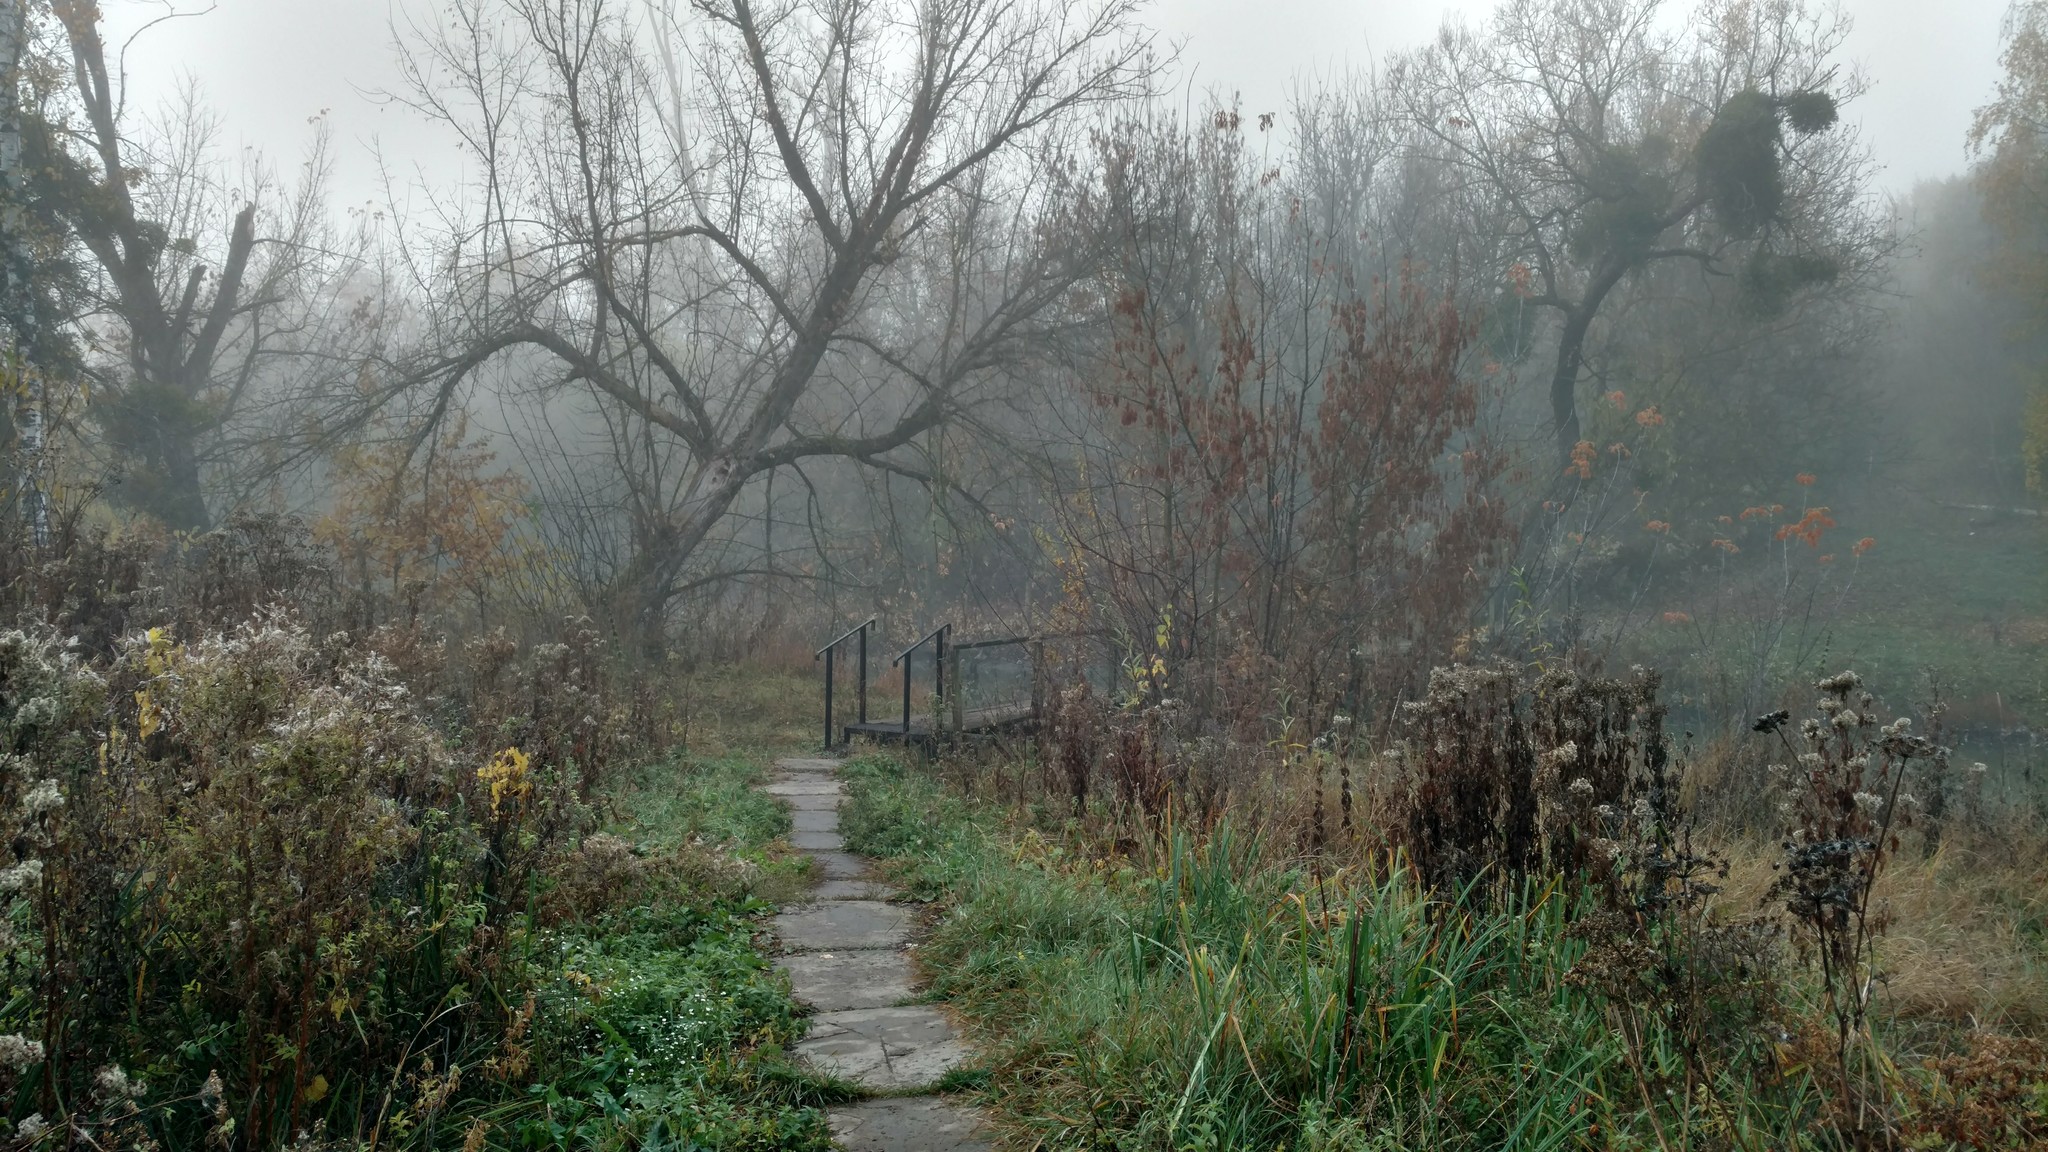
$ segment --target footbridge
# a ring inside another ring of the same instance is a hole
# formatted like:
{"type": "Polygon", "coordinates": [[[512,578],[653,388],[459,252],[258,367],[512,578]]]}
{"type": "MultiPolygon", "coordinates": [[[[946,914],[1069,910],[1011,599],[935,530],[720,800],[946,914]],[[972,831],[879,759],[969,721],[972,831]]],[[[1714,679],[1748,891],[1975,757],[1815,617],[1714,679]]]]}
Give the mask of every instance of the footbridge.
{"type": "Polygon", "coordinates": [[[823,743],[828,751],[861,736],[879,742],[930,743],[941,737],[1028,729],[1044,715],[1049,644],[1084,638],[1066,634],[958,637],[952,624],[943,622],[892,656],[885,667],[874,667],[882,653],[870,649],[880,644],[879,617],[870,616],[817,650],[813,658],[823,663],[823,743]]]}

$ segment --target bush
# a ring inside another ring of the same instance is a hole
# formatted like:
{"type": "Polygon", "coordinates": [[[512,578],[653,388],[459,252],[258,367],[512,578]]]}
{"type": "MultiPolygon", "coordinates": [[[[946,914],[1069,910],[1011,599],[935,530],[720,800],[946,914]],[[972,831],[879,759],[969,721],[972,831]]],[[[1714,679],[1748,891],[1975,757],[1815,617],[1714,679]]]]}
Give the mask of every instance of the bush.
{"type": "Polygon", "coordinates": [[[186,646],[159,629],[128,640],[106,666],[94,669],[51,636],[7,635],[5,701],[16,769],[38,781],[23,794],[37,815],[39,884],[20,916],[7,1027],[40,1037],[41,1059],[15,1082],[14,1120],[56,1115],[116,1068],[156,1103],[137,1121],[176,1147],[224,1137],[259,1148],[323,1121],[339,1131],[367,1130],[390,1105],[391,1086],[374,1070],[398,1067],[415,1055],[456,1054],[503,1030],[506,1003],[519,1003],[515,918],[546,852],[540,813],[579,806],[558,770],[513,752],[494,788],[416,714],[410,694],[375,653],[314,637],[275,613],[186,646]]]}
{"type": "Polygon", "coordinates": [[[773,801],[744,789],[750,769],[688,770],[690,816],[667,842],[640,845],[600,828],[599,766],[626,751],[593,648],[544,645],[524,660],[490,642],[465,666],[412,631],[317,635],[282,608],[184,644],[163,628],[127,636],[103,659],[48,628],[0,634],[0,813],[13,835],[0,877],[7,987],[0,1005],[0,1090],[15,1137],[30,1142],[274,1148],[305,1133],[402,1146],[452,1138],[551,1144],[557,1123],[579,1133],[656,1131],[736,1147],[821,1147],[822,1119],[798,1098],[810,1089],[772,1051],[795,1036],[794,1007],[750,947],[745,919],[761,846],[788,826],[773,801]],[[577,999],[593,989],[610,993],[599,1011],[577,999]]]}

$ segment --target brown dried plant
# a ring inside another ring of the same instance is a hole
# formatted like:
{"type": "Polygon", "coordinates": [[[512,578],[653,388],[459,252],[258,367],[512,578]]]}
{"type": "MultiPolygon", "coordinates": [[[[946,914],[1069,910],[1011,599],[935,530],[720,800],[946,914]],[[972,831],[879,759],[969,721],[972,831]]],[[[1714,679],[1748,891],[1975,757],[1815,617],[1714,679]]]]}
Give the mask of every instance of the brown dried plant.
{"type": "Polygon", "coordinates": [[[1814,1070],[1832,1098],[1838,1126],[1859,1145],[1890,1140],[1892,1067],[1869,1027],[1873,998],[1879,986],[1877,944],[1888,923],[1875,892],[1880,877],[1900,847],[1900,832],[1912,823],[1919,800],[1905,789],[1910,768],[1929,764],[1933,780],[1944,778],[1948,749],[1912,732],[1909,717],[1880,724],[1875,699],[1852,670],[1818,680],[1815,713],[1798,725],[1799,746],[1785,733],[1792,716],[1785,710],[1760,719],[1754,727],[1779,739],[1794,761],[1771,767],[1780,784],[1788,829],[1771,894],[1789,913],[1800,953],[1816,972],[1821,1016],[1830,1024],[1825,1063],[1814,1070]]]}

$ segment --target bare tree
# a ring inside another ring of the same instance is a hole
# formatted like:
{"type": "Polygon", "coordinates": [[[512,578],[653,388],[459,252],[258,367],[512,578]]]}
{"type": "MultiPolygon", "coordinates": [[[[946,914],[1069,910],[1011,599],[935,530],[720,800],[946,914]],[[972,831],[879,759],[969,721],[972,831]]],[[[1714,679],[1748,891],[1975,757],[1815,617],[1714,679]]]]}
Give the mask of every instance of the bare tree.
{"type": "Polygon", "coordinates": [[[1661,31],[1661,0],[1512,0],[1487,33],[1448,27],[1436,45],[1399,62],[1388,74],[1390,97],[1402,107],[1418,150],[1455,173],[1472,232],[1471,262],[1509,280],[1528,306],[1555,312],[1559,324],[1547,395],[1560,456],[1568,461],[1582,440],[1577,397],[1589,334],[1610,299],[1631,275],[1666,261],[1689,262],[1708,275],[1738,278],[1758,308],[1777,308],[1802,287],[1832,279],[1841,267],[1823,224],[1843,177],[1856,175],[1824,132],[1836,120],[1836,96],[1855,94],[1829,61],[1847,25],[1837,12],[1798,4],[1754,5],[1709,0],[1693,15],[1689,37],[1661,31]]]}
{"type": "Polygon", "coordinates": [[[425,49],[408,55],[412,102],[456,127],[482,171],[476,197],[450,220],[425,286],[453,270],[430,304],[439,354],[411,374],[432,383],[429,419],[451,410],[465,384],[496,367],[502,391],[543,412],[568,452],[611,458],[622,554],[600,590],[615,624],[659,645],[663,614],[748,484],[820,456],[930,478],[900,451],[989,398],[1086,264],[1066,238],[1074,194],[1057,136],[1092,108],[1146,91],[1154,65],[1128,0],[1065,5],[1044,0],[777,0],[701,0],[685,10],[651,5],[640,20],[615,0],[465,0],[425,49]]]}
{"type": "Polygon", "coordinates": [[[137,123],[127,106],[118,56],[110,62],[96,4],[54,0],[70,53],[70,88],[22,117],[31,196],[65,224],[92,270],[87,314],[73,319],[98,353],[84,360],[96,394],[90,415],[101,431],[122,502],[180,529],[202,529],[211,522],[210,490],[231,501],[258,475],[271,476],[291,450],[267,423],[260,434],[235,434],[262,412],[304,425],[317,424],[305,388],[328,390],[352,377],[347,363],[376,330],[379,293],[362,276],[361,251],[342,252],[325,218],[326,145],[320,133],[295,185],[285,187],[259,163],[231,175],[213,156],[214,122],[191,91],[159,121],[137,123]],[[292,403],[279,405],[280,390],[292,392],[292,403]]]}
{"type": "Polygon", "coordinates": [[[1497,488],[1503,455],[1479,425],[1491,391],[1473,348],[1474,327],[1455,304],[1456,283],[1407,259],[1396,236],[1374,239],[1369,225],[1393,192],[1384,124],[1363,92],[1335,88],[1306,94],[1297,104],[1296,164],[1284,171],[1246,124],[1231,107],[1211,104],[1192,125],[1168,116],[1120,124],[1103,138],[1103,226],[1118,238],[1117,257],[1098,282],[1104,338],[1081,353],[1075,383],[1042,426],[1041,456],[1066,623],[1119,635],[1132,655],[1132,686],[1155,703],[1171,696],[1192,726],[1262,736],[1275,715],[1312,726],[1341,711],[1383,719],[1428,663],[1450,653],[1509,535],[1497,488]]]}

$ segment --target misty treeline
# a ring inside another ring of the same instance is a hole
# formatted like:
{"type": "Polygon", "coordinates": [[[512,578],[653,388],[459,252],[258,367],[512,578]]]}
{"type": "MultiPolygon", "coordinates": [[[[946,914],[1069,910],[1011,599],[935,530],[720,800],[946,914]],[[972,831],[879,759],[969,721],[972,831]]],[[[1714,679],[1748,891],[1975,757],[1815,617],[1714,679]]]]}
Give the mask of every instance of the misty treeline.
{"type": "Polygon", "coordinates": [[[1822,3],[1521,0],[1358,73],[1302,78],[1279,110],[1186,90],[1135,4],[955,1],[927,4],[470,0],[398,18],[401,102],[460,144],[462,176],[428,188],[391,172],[389,204],[341,207],[326,196],[337,151],[318,122],[296,162],[228,150],[199,78],[169,105],[130,100],[95,6],[82,0],[14,0],[19,163],[9,169],[6,319],[22,539],[205,532],[253,510],[302,517],[367,626],[424,611],[460,632],[589,616],[625,660],[739,649],[778,629],[812,635],[880,608],[906,637],[941,617],[1000,631],[1089,630],[1124,638],[1137,691],[1186,700],[1207,725],[1272,714],[1277,683],[1300,713],[1388,716],[1437,663],[1486,651],[1615,654],[1648,625],[1708,626],[1692,603],[1749,602],[1717,702],[1729,717],[1762,702],[1774,664],[1873,541],[1825,540],[1843,505],[1905,484],[1944,499],[2013,506],[2028,500],[2024,293],[1983,261],[2026,211],[1997,185],[2029,139],[2030,72],[1981,131],[1989,177],[1886,202],[1867,148],[1841,114],[1870,82],[1841,54],[1845,17],[1822,3]]]}
{"type": "MultiPolygon", "coordinates": [[[[831,1092],[789,1061],[804,1025],[750,943],[786,818],[696,726],[725,666],[733,713],[810,713],[810,648],[874,612],[905,643],[930,628],[1107,639],[1116,683],[1059,666],[1035,771],[1071,781],[1071,813],[1199,811],[1201,790],[1234,816],[1305,809],[1307,851],[1442,848],[1421,873],[1449,886],[1502,862],[1650,860],[1624,925],[1708,868],[1668,834],[1691,817],[1666,782],[1666,732],[1760,729],[1810,769],[1821,809],[1781,808],[1764,763],[1721,757],[1728,822],[1777,842],[1848,845],[1792,875],[1824,948],[1839,1077],[1873,989],[1867,897],[1885,858],[1908,751],[1939,847],[1949,760],[1840,675],[1796,732],[1782,694],[1817,665],[1867,558],[1905,549],[1858,526],[1899,502],[2029,511],[2048,468],[2048,407],[2038,376],[2048,109],[2048,5],[2015,10],[2003,80],[1976,125],[1977,171],[1891,203],[1849,114],[1869,80],[1842,56],[1844,18],[1816,0],[1520,0],[1358,73],[1302,78],[1284,109],[1190,90],[1131,0],[463,0],[399,10],[392,92],[460,153],[443,184],[388,171],[382,204],[337,205],[328,188],[348,156],[316,118],[297,157],[233,149],[201,75],[169,102],[131,94],[124,65],[153,39],[111,32],[90,0],[0,0],[0,376],[6,390],[0,541],[1,1080],[10,1142],[54,1146],[822,1147],[831,1092]],[[1420,759],[1387,758],[1404,705],[1420,759]],[[1668,673],[1599,678],[1641,657],[1668,673]]],[[[1636,1074],[1649,1123],[1700,1083],[1636,1074]]],[[[1571,1078],[1558,1113],[1582,1125],[1593,1093],[1571,1078]]],[[[1603,1006],[1573,1038],[1619,1036],[1603,1006]]],[[[1346,1063],[1344,1092],[1384,1090],[1346,1063]]]]}

